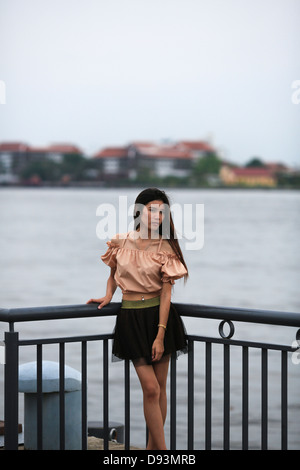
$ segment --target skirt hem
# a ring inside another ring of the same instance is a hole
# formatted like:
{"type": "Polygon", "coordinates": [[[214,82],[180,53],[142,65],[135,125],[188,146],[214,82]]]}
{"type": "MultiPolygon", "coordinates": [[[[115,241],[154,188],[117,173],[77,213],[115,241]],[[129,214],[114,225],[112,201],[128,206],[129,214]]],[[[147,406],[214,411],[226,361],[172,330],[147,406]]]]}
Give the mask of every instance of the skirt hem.
{"type": "MultiPolygon", "coordinates": [[[[136,357],[121,357],[121,356],[114,353],[112,353],[111,358],[111,362],[119,362],[128,360],[133,361],[141,359],[145,359],[145,360],[148,364],[152,364],[153,362],[154,361],[149,361],[149,357],[144,355],[140,356],[140,355],[136,357]]],[[[176,355],[176,360],[177,360],[179,356],[183,355],[188,353],[188,346],[185,348],[171,352],[164,352],[162,356],[162,358],[170,354],[171,355],[175,353],[176,355]]]]}
{"type": "MultiPolygon", "coordinates": [[[[147,364],[153,364],[151,355],[153,343],[157,335],[157,326],[159,322],[159,305],[136,309],[132,308],[127,309],[122,308],[118,311],[113,340],[112,355],[112,362],[116,362],[124,360],[133,360],[144,359],[147,364]]],[[[171,301],[168,321],[164,339],[164,350],[163,357],[167,355],[176,353],[176,360],[180,355],[188,353],[188,343],[186,337],[186,331],[181,318],[171,301]]]]}

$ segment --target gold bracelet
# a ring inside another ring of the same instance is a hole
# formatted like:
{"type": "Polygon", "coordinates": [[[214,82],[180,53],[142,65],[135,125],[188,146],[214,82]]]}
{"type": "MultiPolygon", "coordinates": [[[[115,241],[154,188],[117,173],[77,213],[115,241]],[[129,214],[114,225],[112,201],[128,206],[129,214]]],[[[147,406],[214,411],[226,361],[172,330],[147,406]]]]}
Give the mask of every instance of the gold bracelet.
{"type": "Polygon", "coordinates": [[[163,327],[166,331],[167,327],[166,326],[162,324],[158,324],[158,327],[163,327]]]}

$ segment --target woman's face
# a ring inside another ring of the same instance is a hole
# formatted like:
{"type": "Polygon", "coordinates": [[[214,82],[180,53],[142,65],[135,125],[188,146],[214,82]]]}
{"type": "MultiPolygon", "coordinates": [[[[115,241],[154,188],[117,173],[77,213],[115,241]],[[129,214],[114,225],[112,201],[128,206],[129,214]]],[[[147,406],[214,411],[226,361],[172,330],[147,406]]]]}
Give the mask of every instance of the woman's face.
{"type": "Polygon", "coordinates": [[[163,220],[165,216],[165,205],[162,200],[153,200],[145,205],[140,219],[141,223],[147,227],[149,231],[158,231],[159,227],[163,220]]]}

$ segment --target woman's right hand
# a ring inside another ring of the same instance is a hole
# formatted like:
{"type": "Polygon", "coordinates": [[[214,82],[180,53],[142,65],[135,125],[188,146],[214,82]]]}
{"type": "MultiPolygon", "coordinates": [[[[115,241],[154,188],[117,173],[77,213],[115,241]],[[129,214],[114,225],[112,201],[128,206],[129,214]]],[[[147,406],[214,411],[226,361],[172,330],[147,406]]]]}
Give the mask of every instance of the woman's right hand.
{"type": "Polygon", "coordinates": [[[99,303],[98,309],[100,309],[109,303],[110,303],[112,297],[106,296],[103,297],[98,299],[90,299],[86,302],[87,304],[94,303],[99,303]]]}

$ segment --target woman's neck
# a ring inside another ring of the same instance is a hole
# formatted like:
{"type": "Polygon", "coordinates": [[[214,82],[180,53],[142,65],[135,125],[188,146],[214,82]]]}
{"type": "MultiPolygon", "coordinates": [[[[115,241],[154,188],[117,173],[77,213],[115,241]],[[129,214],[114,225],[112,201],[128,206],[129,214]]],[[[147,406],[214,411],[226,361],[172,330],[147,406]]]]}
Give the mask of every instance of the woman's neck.
{"type": "Polygon", "coordinates": [[[151,231],[151,228],[150,228],[143,226],[140,225],[140,228],[137,230],[136,231],[141,239],[149,239],[153,238],[157,239],[159,238],[159,234],[158,231],[151,231]],[[152,234],[152,238],[151,236],[152,234]],[[154,234],[154,238],[153,236],[154,234]]]}

